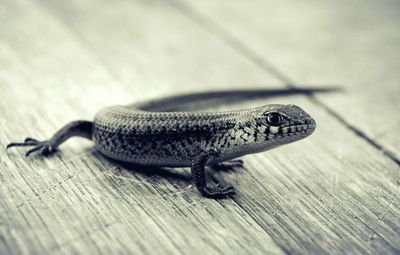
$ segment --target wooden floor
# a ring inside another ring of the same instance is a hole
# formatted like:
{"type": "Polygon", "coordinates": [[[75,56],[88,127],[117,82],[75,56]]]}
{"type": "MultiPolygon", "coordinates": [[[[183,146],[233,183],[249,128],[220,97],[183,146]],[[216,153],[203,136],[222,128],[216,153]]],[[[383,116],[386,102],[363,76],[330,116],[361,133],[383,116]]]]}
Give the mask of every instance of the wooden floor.
{"type": "Polygon", "coordinates": [[[0,0],[0,145],[2,149],[11,141],[21,140],[28,136],[45,139],[67,122],[76,119],[92,119],[97,110],[107,105],[122,104],[184,92],[239,88],[283,88],[289,85],[302,86],[337,86],[344,89],[340,92],[314,96],[300,96],[242,103],[241,108],[274,102],[298,104],[314,116],[318,125],[315,134],[305,140],[267,152],[244,157],[245,168],[219,175],[235,186],[238,194],[235,199],[213,200],[201,197],[191,183],[188,169],[168,169],[152,172],[129,168],[106,159],[95,150],[91,142],[81,139],[69,140],[54,157],[46,158],[24,158],[24,149],[0,150],[0,254],[342,254],[400,254],[400,248],[400,116],[400,5],[396,0],[302,1],[234,1],[129,0],[97,1],[93,0],[47,1],[0,0]]]}

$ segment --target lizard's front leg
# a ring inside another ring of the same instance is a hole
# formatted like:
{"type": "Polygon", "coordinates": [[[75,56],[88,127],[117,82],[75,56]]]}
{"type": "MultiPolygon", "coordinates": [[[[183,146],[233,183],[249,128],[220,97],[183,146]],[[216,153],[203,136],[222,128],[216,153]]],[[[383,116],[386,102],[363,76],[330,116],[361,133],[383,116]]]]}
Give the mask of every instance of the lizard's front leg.
{"type": "Polygon", "coordinates": [[[213,157],[217,156],[218,152],[214,149],[211,149],[206,151],[202,152],[198,155],[192,160],[191,171],[192,177],[198,191],[203,195],[207,197],[214,198],[219,198],[235,194],[234,188],[232,186],[228,185],[222,188],[219,183],[214,187],[208,187],[206,179],[205,167],[208,161],[213,157]]]}

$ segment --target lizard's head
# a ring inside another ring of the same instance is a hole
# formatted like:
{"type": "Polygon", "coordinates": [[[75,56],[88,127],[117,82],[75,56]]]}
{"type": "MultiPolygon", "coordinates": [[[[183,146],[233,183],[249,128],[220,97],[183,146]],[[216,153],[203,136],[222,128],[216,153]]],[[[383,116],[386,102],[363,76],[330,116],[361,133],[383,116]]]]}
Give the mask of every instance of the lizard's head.
{"type": "Polygon", "coordinates": [[[269,146],[274,147],[292,142],[308,136],[315,130],[316,124],[313,118],[302,109],[295,105],[283,105],[273,104],[261,108],[261,110],[256,119],[257,125],[257,129],[264,134],[264,142],[268,142],[269,146]]]}
{"type": "Polygon", "coordinates": [[[292,105],[283,105],[273,104],[253,109],[248,112],[243,112],[245,117],[240,119],[233,128],[234,132],[229,131],[224,139],[217,139],[217,142],[222,143],[222,156],[220,156],[219,161],[227,160],[245,155],[251,153],[255,153],[264,151],[299,140],[308,136],[315,130],[316,125],[313,118],[298,106],[292,105]]]}

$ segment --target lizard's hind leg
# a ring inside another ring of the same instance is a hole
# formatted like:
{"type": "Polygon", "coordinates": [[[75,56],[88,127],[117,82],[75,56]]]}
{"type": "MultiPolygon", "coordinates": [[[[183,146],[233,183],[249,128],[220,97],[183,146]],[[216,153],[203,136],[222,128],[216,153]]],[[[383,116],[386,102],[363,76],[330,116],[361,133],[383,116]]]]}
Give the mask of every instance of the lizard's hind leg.
{"type": "Polygon", "coordinates": [[[233,159],[235,160],[231,160],[223,162],[210,166],[210,168],[216,171],[233,172],[239,168],[243,168],[244,167],[244,163],[243,160],[239,159],[233,159]]]}
{"type": "Polygon", "coordinates": [[[32,146],[34,147],[26,152],[26,156],[29,156],[32,152],[37,152],[42,155],[50,154],[56,150],[58,146],[69,138],[75,136],[83,137],[91,140],[92,134],[92,130],[93,126],[92,122],[86,121],[74,121],[69,123],[62,128],[53,135],[49,140],[41,141],[29,137],[25,139],[25,141],[21,143],[11,143],[7,145],[6,149],[13,147],[32,146]]]}

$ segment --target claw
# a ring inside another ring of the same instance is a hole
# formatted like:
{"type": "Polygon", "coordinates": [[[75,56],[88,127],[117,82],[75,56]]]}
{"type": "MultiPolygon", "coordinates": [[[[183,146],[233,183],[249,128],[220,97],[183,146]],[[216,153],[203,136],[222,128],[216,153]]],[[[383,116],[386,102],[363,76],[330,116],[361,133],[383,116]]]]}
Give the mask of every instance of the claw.
{"type": "Polygon", "coordinates": [[[11,143],[6,146],[6,149],[17,146],[33,146],[38,144],[38,142],[30,141],[26,142],[20,143],[11,143]]]}
{"type": "Polygon", "coordinates": [[[11,143],[6,146],[6,150],[12,147],[19,146],[23,147],[28,146],[34,146],[34,147],[26,152],[25,157],[27,157],[31,154],[37,151],[39,151],[39,154],[43,155],[48,154],[48,153],[53,151],[52,146],[49,141],[46,141],[40,142],[37,140],[29,137],[25,139],[25,142],[21,143],[11,143]]]}

